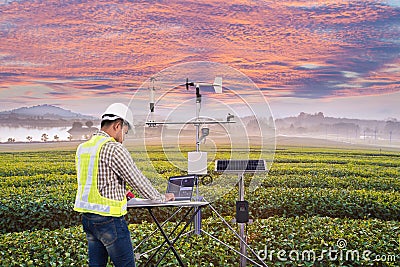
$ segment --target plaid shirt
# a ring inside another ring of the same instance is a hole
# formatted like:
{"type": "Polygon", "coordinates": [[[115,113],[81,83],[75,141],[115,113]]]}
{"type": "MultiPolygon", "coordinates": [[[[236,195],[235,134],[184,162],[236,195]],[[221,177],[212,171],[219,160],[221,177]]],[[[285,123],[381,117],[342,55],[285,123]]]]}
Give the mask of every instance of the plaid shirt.
{"type": "MultiPolygon", "coordinates": [[[[101,147],[98,170],[98,190],[103,197],[121,201],[126,197],[126,182],[142,197],[150,199],[164,201],[166,196],[161,195],[151,184],[151,183],[141,172],[136,166],[128,150],[119,142],[107,142],[101,147]]],[[[103,131],[99,131],[95,135],[110,137],[108,134],[103,131]]]]}

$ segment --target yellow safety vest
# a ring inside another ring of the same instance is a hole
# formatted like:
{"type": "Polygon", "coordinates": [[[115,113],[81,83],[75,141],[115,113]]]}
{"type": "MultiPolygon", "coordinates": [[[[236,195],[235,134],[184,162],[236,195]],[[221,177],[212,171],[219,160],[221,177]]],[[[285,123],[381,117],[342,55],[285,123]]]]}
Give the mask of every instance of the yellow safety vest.
{"type": "Polygon", "coordinates": [[[78,146],[76,157],[76,163],[78,186],[74,208],[75,211],[93,213],[105,216],[109,216],[118,217],[127,214],[127,202],[126,198],[121,201],[111,199],[101,196],[97,185],[99,160],[101,147],[106,143],[112,141],[116,142],[114,138],[101,136],[93,136],[90,140],[78,146]]]}

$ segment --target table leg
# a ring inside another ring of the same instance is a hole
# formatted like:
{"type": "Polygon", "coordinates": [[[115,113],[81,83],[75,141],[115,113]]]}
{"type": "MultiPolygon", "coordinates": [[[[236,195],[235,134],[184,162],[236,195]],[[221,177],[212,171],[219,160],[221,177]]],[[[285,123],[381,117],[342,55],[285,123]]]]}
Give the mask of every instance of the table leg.
{"type": "MultiPolygon", "coordinates": [[[[164,253],[160,259],[157,263],[156,266],[158,265],[168,252],[171,249],[175,250],[174,249],[174,245],[176,242],[186,229],[193,221],[197,213],[200,211],[201,207],[198,207],[193,214],[189,220],[190,221],[187,221],[184,227],[178,234],[172,243],[164,253]]],[[[186,213],[184,217],[185,218],[187,217],[188,213],[186,213]]],[[[194,208],[192,208],[188,211],[190,211],[194,208]]]]}
{"type": "MultiPolygon", "coordinates": [[[[154,215],[151,208],[148,208],[150,214],[156,224],[158,228],[161,232],[165,240],[162,244],[157,250],[148,260],[145,265],[146,267],[154,257],[164,245],[167,242],[169,246],[167,250],[163,255],[156,265],[157,267],[160,262],[165,256],[169,249],[173,249],[172,250],[180,265],[181,266],[185,266],[183,262],[173,245],[182,233],[182,231],[180,232],[173,243],[169,240],[169,238],[176,230],[183,221],[186,218],[193,208],[191,208],[188,210],[180,221],[171,232],[168,237],[165,232],[154,215]]],[[[186,227],[185,225],[184,230],[186,227]]]]}

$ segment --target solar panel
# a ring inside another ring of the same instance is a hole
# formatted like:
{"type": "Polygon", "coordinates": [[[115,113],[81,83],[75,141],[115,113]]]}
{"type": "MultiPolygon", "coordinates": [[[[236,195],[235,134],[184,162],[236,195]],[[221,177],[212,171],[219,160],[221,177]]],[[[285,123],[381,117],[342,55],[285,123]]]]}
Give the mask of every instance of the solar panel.
{"type": "Polygon", "coordinates": [[[215,165],[215,171],[220,172],[236,172],[234,173],[241,172],[263,172],[267,171],[265,160],[216,160],[215,165]]]}

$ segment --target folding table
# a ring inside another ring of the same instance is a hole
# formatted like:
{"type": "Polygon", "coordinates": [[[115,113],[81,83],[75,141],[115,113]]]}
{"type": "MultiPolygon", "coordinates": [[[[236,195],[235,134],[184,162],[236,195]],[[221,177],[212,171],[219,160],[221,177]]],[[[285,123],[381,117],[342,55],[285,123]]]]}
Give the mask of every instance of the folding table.
{"type": "Polygon", "coordinates": [[[181,201],[159,202],[154,201],[150,200],[137,200],[133,199],[133,200],[128,201],[127,208],[137,208],[142,209],[144,208],[148,210],[153,220],[156,224],[158,228],[165,240],[158,248],[148,260],[145,265],[145,267],[149,265],[151,261],[165,244],[167,243],[168,247],[161,257],[157,262],[155,266],[158,266],[169,250],[172,250],[175,256],[178,261],[180,266],[185,266],[179,254],[176,250],[174,246],[175,244],[185,231],[188,226],[192,223],[196,215],[201,209],[203,207],[209,205],[209,202],[201,201],[181,201]],[[153,210],[159,208],[163,208],[166,207],[172,207],[189,208],[182,217],[168,236],[155,216],[153,210]],[[169,238],[188,217],[189,218],[183,228],[173,240],[169,238]]]}

